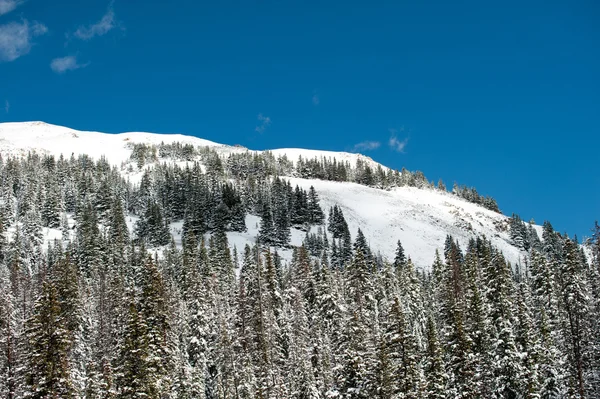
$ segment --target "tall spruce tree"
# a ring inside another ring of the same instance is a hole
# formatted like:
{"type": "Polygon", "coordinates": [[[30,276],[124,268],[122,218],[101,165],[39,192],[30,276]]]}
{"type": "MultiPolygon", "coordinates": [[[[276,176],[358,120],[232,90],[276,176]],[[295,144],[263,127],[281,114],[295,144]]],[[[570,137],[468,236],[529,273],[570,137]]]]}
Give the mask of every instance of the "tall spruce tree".
{"type": "Polygon", "coordinates": [[[33,315],[27,322],[27,364],[25,398],[40,399],[59,397],[64,398],[75,398],[75,391],[70,377],[69,358],[68,354],[72,343],[67,323],[67,319],[61,309],[58,290],[53,283],[44,281],[41,294],[36,302],[33,315]]]}

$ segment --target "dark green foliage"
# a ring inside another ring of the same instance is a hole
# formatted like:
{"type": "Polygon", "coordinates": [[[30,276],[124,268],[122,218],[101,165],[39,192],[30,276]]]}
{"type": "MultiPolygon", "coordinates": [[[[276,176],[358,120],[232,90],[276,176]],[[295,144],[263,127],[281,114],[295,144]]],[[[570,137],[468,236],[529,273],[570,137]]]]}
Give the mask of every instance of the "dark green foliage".
{"type": "Polygon", "coordinates": [[[26,380],[28,395],[25,397],[42,399],[55,397],[66,398],[73,398],[75,394],[72,381],[69,374],[70,370],[68,355],[72,342],[66,319],[61,309],[58,290],[51,282],[44,282],[42,289],[42,293],[35,306],[33,316],[27,321],[27,344],[28,350],[26,380]]]}
{"type": "Polygon", "coordinates": [[[135,228],[135,232],[138,239],[146,242],[151,246],[159,246],[168,244],[171,238],[168,227],[164,218],[162,210],[156,202],[150,200],[143,215],[136,224],[135,228]]]}
{"type": "Polygon", "coordinates": [[[152,384],[149,367],[147,361],[149,355],[149,351],[146,333],[146,327],[135,302],[132,298],[128,308],[127,323],[124,332],[123,340],[121,344],[118,371],[117,385],[120,398],[156,397],[152,389],[152,384]]]}
{"type": "Polygon", "coordinates": [[[479,194],[475,188],[471,187],[471,188],[464,186],[458,186],[455,182],[452,192],[456,195],[468,201],[482,206],[492,211],[500,213],[500,210],[495,199],[488,196],[484,197],[479,194]]]}
{"type": "Polygon", "coordinates": [[[261,218],[259,234],[258,239],[260,243],[267,246],[271,246],[276,244],[278,240],[276,232],[270,205],[266,202],[263,206],[263,210],[261,214],[261,218]]]}
{"type": "Polygon", "coordinates": [[[319,198],[317,193],[313,186],[311,186],[309,191],[307,209],[308,207],[308,223],[313,224],[321,224],[325,221],[325,216],[320,206],[319,202],[319,198]]]}
{"type": "MultiPolygon", "coordinates": [[[[361,228],[353,242],[341,207],[332,206],[326,227],[315,190],[292,187],[282,176],[301,175],[340,181],[355,181],[383,189],[398,186],[431,187],[422,173],[387,171],[362,158],[355,167],[327,159],[300,160],[294,165],[283,157],[247,152],[219,158],[213,150],[163,144],[135,148],[133,170],[144,167],[139,185],[127,181],[103,159],[95,161],[85,156],[55,159],[31,154],[23,159],[0,159],[0,394],[7,398],[315,398],[595,398],[599,391],[600,230],[597,226],[584,254],[576,240],[555,232],[547,222],[542,237],[515,215],[510,221],[512,240],[528,252],[518,273],[485,237],[473,237],[463,249],[450,235],[430,271],[416,268],[399,241],[393,260],[374,255],[361,228]],[[241,271],[237,275],[237,252],[230,252],[228,231],[245,231],[246,213],[262,216],[258,245],[244,249],[241,271]],[[61,227],[63,239],[43,245],[43,225],[61,227]],[[294,228],[306,231],[303,247],[289,249],[289,236],[294,228]],[[183,166],[154,162],[170,157],[189,162],[183,166]],[[176,233],[183,222],[181,248],[168,229],[176,233]],[[133,238],[126,224],[139,219],[133,238]],[[288,247],[280,254],[267,247],[288,247]]],[[[482,201],[471,190],[472,201],[482,201]]]]}
{"type": "Polygon", "coordinates": [[[396,271],[396,273],[400,273],[405,267],[407,262],[403,247],[400,241],[401,240],[398,240],[395,255],[394,262],[393,264],[396,271]]]}

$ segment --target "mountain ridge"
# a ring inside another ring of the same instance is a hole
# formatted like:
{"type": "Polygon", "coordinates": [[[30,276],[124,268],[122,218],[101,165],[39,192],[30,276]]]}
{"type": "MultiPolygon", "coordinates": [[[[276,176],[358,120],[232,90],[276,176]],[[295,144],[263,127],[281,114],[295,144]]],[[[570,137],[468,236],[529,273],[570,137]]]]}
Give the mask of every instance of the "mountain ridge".
{"type": "MultiPolygon", "coordinates": [[[[61,144],[70,141],[74,144],[74,139],[84,138],[90,141],[85,143],[88,148],[86,154],[96,158],[100,156],[111,157],[106,147],[101,145],[95,148],[88,145],[94,141],[101,141],[100,144],[116,144],[120,141],[125,142],[124,148],[128,143],[160,144],[162,142],[178,142],[203,147],[212,147],[219,148],[222,155],[248,151],[258,153],[270,152],[275,156],[286,155],[291,162],[296,162],[299,154],[306,158],[323,157],[331,157],[344,161],[349,161],[355,165],[357,158],[367,162],[372,166],[380,166],[385,169],[391,169],[363,154],[340,151],[332,151],[297,148],[280,148],[261,150],[253,150],[243,146],[223,144],[193,136],[177,133],[128,132],[116,133],[106,133],[95,131],[82,131],[40,121],[31,122],[10,122],[0,123],[0,154],[8,150],[2,142],[12,144],[14,149],[28,150],[43,149],[54,155],[64,154],[63,148],[58,145],[52,145],[45,143],[46,147],[27,146],[27,140],[37,139],[42,141],[55,140],[61,140],[61,144]],[[14,135],[22,135],[16,139],[14,135]],[[14,137],[7,138],[10,134],[14,137]]],[[[118,154],[123,157],[123,161],[128,160],[129,154],[118,154]]],[[[85,153],[76,151],[76,154],[85,153]]]]}
{"type": "MultiPolygon", "coordinates": [[[[338,205],[345,212],[353,240],[360,227],[375,252],[381,253],[384,257],[392,260],[398,239],[402,242],[408,254],[419,268],[429,268],[433,261],[436,249],[442,250],[446,236],[450,234],[465,247],[471,237],[486,236],[496,246],[502,250],[508,260],[514,264],[519,263],[526,253],[513,245],[508,233],[509,217],[492,211],[447,192],[429,188],[397,187],[386,190],[354,183],[302,178],[295,176],[281,176],[306,191],[313,185],[320,197],[325,213],[334,205],[338,205]]],[[[277,149],[262,151],[251,150],[244,147],[224,145],[196,137],[177,134],[167,134],[136,132],[114,134],[81,131],[41,122],[0,123],[0,155],[26,155],[30,150],[57,156],[61,153],[65,156],[85,154],[97,159],[103,157],[134,183],[138,183],[146,169],[151,168],[158,162],[177,162],[172,159],[162,159],[145,165],[141,168],[135,167],[131,156],[134,144],[157,145],[161,143],[176,142],[201,147],[208,147],[224,158],[230,155],[248,152],[260,154],[268,152],[277,157],[285,155],[290,162],[296,163],[299,156],[308,159],[324,157],[355,165],[359,161],[366,162],[374,168],[390,169],[361,154],[303,149],[277,149]]],[[[250,232],[243,234],[229,233],[231,243],[239,248],[247,243],[253,243],[259,219],[253,218],[246,221],[250,232]]],[[[295,230],[292,235],[291,245],[301,245],[303,233],[295,230]]],[[[174,223],[170,229],[176,240],[180,240],[178,225],[174,223]]],[[[292,253],[288,251],[285,257],[289,259],[292,253]]],[[[542,229],[536,225],[538,234],[542,229]]]]}

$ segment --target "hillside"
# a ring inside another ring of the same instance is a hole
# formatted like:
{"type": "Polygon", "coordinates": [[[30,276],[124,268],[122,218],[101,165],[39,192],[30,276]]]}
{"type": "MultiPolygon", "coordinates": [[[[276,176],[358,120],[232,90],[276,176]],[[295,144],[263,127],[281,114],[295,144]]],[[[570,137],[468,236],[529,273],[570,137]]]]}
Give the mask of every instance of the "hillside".
{"type": "MultiPolygon", "coordinates": [[[[401,187],[385,190],[348,182],[336,182],[285,176],[293,186],[297,185],[306,190],[314,186],[320,198],[325,214],[334,204],[343,209],[352,237],[360,227],[373,250],[388,258],[393,258],[397,240],[401,240],[406,251],[418,267],[429,268],[434,258],[435,250],[443,248],[446,235],[451,233],[464,247],[470,238],[484,235],[497,247],[502,250],[507,260],[514,264],[520,262],[525,254],[511,244],[507,230],[508,218],[451,194],[427,188],[401,187]]],[[[138,169],[131,157],[133,144],[157,145],[161,143],[177,142],[191,145],[197,148],[209,147],[224,158],[233,153],[255,152],[242,147],[225,145],[194,137],[177,134],[160,134],[136,132],[113,134],[80,131],[39,122],[0,123],[0,156],[25,156],[29,151],[67,157],[71,155],[86,154],[97,159],[104,157],[132,182],[139,182],[144,169],[152,168],[156,162],[183,163],[177,160],[162,159],[138,169]]],[[[355,165],[359,159],[376,169],[379,165],[370,158],[357,154],[300,149],[272,149],[273,156],[285,156],[294,163],[300,156],[306,159],[323,157],[355,165]]],[[[239,247],[255,241],[259,218],[249,214],[246,224],[249,230],[245,233],[229,233],[231,244],[239,247]]],[[[292,228],[291,245],[300,245],[305,233],[292,228]]],[[[171,230],[180,244],[181,222],[172,224],[171,230]]],[[[45,228],[45,233],[48,238],[58,237],[60,232],[45,228]]],[[[284,258],[289,259],[291,252],[283,250],[284,258]]],[[[131,227],[136,218],[129,218],[131,227]]]]}
{"type": "Polygon", "coordinates": [[[600,225],[585,253],[576,240],[556,232],[548,222],[541,229],[489,209],[494,199],[480,197],[473,188],[451,193],[430,183],[420,171],[393,171],[362,155],[299,149],[283,149],[260,152],[186,136],[143,133],[109,134],[77,131],[41,123],[0,124],[0,391],[14,398],[49,397],[88,399],[101,397],[200,398],[446,398],[451,391],[455,398],[562,397],[596,383],[600,363],[579,361],[599,351],[600,225]]]}

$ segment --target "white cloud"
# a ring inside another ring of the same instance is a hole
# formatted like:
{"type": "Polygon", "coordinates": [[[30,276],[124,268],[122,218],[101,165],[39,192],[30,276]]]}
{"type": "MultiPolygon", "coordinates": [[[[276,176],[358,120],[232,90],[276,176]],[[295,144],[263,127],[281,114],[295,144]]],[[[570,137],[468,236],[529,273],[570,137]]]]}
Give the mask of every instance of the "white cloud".
{"type": "Polygon", "coordinates": [[[0,26],[0,62],[8,62],[13,61],[22,56],[27,54],[31,49],[33,37],[44,35],[48,30],[45,25],[35,22],[31,24],[26,20],[20,23],[13,22],[0,26]]]}
{"type": "MultiPolygon", "coordinates": [[[[409,138],[407,137],[401,140],[397,138],[397,136],[398,130],[394,129],[389,129],[390,134],[391,134],[390,138],[388,142],[390,148],[397,152],[404,153],[406,147],[408,143],[409,138]]],[[[405,131],[402,127],[401,131],[405,131]]]]}
{"type": "Polygon", "coordinates": [[[312,98],[312,101],[313,105],[318,106],[320,103],[320,98],[318,94],[314,94],[312,98]]]}
{"type": "Polygon", "coordinates": [[[89,65],[89,63],[82,64],[78,63],[76,56],[65,56],[67,57],[56,58],[52,60],[50,66],[52,70],[56,73],[61,74],[69,71],[78,69],[83,68],[89,65]]]}
{"type": "Polygon", "coordinates": [[[35,22],[35,20],[31,28],[31,33],[32,31],[33,36],[38,36],[46,34],[48,32],[48,28],[45,25],[35,22]]]}
{"type": "Polygon", "coordinates": [[[89,40],[97,36],[102,36],[109,32],[117,26],[112,1],[107,11],[100,21],[94,24],[87,26],[81,26],[75,31],[74,36],[82,40],[89,40]]]}
{"type": "Polygon", "coordinates": [[[353,151],[367,151],[374,150],[380,147],[381,143],[377,141],[364,141],[357,144],[353,146],[353,151]]]}
{"type": "Polygon", "coordinates": [[[4,106],[5,113],[7,113],[8,115],[10,108],[10,104],[8,100],[5,100],[5,108],[4,106]]]}
{"type": "Polygon", "coordinates": [[[22,4],[25,1],[21,0],[0,0],[0,16],[8,13],[12,11],[22,4]]]}
{"type": "Polygon", "coordinates": [[[271,123],[271,121],[270,117],[266,117],[261,113],[257,115],[257,119],[262,123],[260,125],[256,126],[255,131],[262,134],[271,123]]]}

